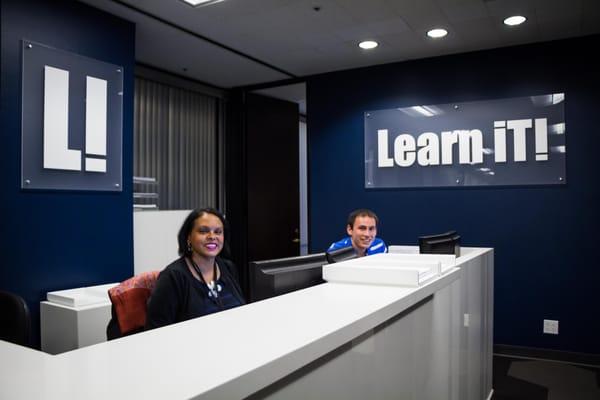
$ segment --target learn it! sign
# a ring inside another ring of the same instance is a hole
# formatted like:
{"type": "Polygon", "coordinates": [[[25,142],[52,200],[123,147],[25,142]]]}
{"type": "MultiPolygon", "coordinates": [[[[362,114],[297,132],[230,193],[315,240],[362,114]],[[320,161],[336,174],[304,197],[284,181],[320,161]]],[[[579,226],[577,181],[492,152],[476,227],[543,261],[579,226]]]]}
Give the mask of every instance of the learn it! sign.
{"type": "Polygon", "coordinates": [[[418,105],[393,109],[365,112],[365,188],[371,188],[467,186],[492,185],[566,184],[565,166],[566,148],[565,141],[564,92],[544,95],[485,101],[431,105],[418,105]]]}

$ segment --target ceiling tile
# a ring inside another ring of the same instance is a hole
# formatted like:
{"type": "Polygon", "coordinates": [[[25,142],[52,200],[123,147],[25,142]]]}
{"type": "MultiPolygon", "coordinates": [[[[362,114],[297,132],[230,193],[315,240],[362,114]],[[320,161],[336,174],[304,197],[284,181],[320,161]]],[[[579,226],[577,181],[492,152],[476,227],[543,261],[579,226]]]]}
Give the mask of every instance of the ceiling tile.
{"type": "Polygon", "coordinates": [[[377,64],[557,39],[600,32],[600,0],[226,0],[208,7],[192,8],[178,0],[79,0],[136,23],[136,60],[179,74],[186,68],[185,76],[218,86],[228,87],[280,80],[290,77],[277,69],[299,76],[377,64]],[[521,13],[529,19],[524,25],[508,28],[502,22],[504,17],[521,13]],[[449,35],[440,41],[425,37],[426,31],[438,26],[448,29],[449,35]],[[376,39],[381,45],[372,51],[363,51],[356,46],[359,41],[368,38],[376,39]],[[208,43],[202,36],[214,40],[217,44],[208,43]],[[316,5],[320,6],[319,12],[313,9],[316,5]]]}

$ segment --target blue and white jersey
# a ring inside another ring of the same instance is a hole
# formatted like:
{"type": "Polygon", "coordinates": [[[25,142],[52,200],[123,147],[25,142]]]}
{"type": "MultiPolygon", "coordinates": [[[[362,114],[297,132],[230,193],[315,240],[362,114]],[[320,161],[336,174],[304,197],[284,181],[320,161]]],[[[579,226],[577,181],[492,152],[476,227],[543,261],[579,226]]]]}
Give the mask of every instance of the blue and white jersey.
{"type": "MultiPolygon", "coordinates": [[[[387,247],[382,239],[376,237],[373,241],[371,245],[367,250],[365,255],[370,255],[380,253],[387,253],[387,247]]],[[[342,248],[351,247],[352,245],[351,237],[347,237],[331,244],[327,251],[337,250],[342,248]]]]}

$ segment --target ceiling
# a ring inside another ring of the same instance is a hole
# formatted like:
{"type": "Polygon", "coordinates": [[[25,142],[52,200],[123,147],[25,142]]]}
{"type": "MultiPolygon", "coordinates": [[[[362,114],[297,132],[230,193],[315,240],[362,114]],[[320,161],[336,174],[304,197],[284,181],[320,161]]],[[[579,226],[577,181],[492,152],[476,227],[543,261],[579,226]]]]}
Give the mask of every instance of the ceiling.
{"type": "Polygon", "coordinates": [[[208,6],[194,8],[179,0],[79,0],[136,23],[136,61],[222,88],[272,82],[326,72],[415,59],[600,33],[600,0],[227,0],[208,6]],[[505,17],[521,13],[529,19],[518,27],[506,27],[502,22],[505,17]],[[433,27],[444,27],[450,33],[443,39],[429,39],[425,33],[433,27]],[[358,48],[357,43],[366,39],[378,40],[379,47],[369,51],[358,48]]]}

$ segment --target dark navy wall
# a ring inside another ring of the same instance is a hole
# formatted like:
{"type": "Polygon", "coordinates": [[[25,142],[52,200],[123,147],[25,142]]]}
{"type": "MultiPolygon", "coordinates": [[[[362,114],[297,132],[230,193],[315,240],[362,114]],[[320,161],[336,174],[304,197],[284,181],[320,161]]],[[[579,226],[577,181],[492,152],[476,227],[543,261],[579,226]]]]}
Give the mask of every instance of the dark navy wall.
{"type": "Polygon", "coordinates": [[[416,236],[456,229],[461,234],[463,246],[495,247],[495,343],[600,354],[600,331],[597,312],[600,302],[597,291],[600,284],[599,251],[600,181],[597,176],[600,147],[600,63],[590,56],[592,49],[600,48],[600,35],[584,38],[435,58],[321,75],[307,81],[308,107],[310,244],[312,252],[322,251],[333,241],[343,236],[346,216],[353,208],[366,207],[375,210],[381,218],[380,235],[390,244],[416,244],[416,236]],[[523,96],[566,92],[565,110],[567,133],[567,185],[553,186],[378,190],[365,190],[364,184],[363,111],[424,104],[437,104],[523,96]],[[556,336],[542,334],[542,319],[560,320],[560,334],[556,336]]]}
{"type": "Polygon", "coordinates": [[[75,1],[63,1],[3,0],[1,8],[2,44],[1,52],[0,211],[1,215],[0,246],[0,289],[16,292],[25,298],[32,310],[34,342],[39,342],[39,303],[48,291],[119,281],[133,275],[132,150],[133,82],[135,25],[75,1]],[[27,192],[20,190],[21,124],[21,58],[20,41],[23,38],[124,67],[123,138],[123,192],[117,193],[46,191],[38,192],[27,192]]]}

